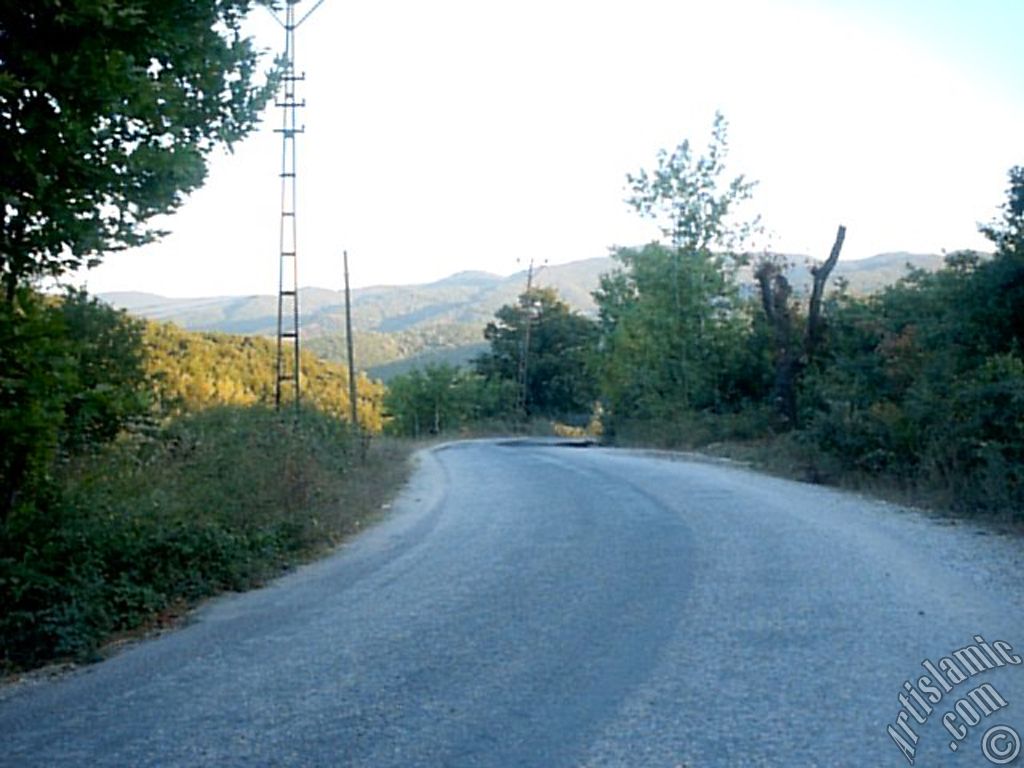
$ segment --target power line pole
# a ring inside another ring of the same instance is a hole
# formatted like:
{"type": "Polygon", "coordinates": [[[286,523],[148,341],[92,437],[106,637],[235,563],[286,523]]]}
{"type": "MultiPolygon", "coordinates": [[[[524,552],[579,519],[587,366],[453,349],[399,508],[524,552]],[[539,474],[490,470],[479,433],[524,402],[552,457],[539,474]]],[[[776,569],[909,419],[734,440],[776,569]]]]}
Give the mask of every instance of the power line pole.
{"type": "Polygon", "coordinates": [[[282,112],[282,127],[275,130],[282,134],[281,172],[281,208],[279,238],[279,282],[277,316],[277,341],[275,407],[280,410],[285,389],[291,387],[294,406],[297,410],[300,402],[300,359],[297,251],[296,136],[304,131],[304,127],[297,127],[297,109],[305,107],[305,100],[297,101],[296,84],[305,79],[305,74],[295,74],[295,31],[324,0],[320,0],[296,22],[296,7],[301,0],[286,0],[284,20],[273,14],[285,31],[285,45],[280,97],[275,104],[282,112]]]}
{"type": "Polygon", "coordinates": [[[359,428],[356,383],[356,374],[354,360],[353,336],[351,316],[351,305],[347,249],[343,251],[344,269],[346,328],[348,371],[349,384],[350,416],[352,426],[358,435],[359,428]]]}

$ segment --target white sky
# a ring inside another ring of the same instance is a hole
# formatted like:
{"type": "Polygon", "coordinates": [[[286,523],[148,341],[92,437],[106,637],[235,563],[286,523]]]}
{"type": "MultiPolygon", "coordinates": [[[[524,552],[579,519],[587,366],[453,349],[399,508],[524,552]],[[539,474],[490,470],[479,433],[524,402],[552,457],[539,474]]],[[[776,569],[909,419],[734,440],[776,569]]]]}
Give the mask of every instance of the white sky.
{"type": "MultiPolygon", "coordinates": [[[[426,282],[466,268],[511,274],[531,257],[557,263],[607,254],[609,245],[647,242],[655,232],[623,204],[625,175],[654,164],[655,152],[688,138],[699,148],[706,143],[716,108],[730,121],[730,170],[760,181],[750,208],[771,229],[773,249],[824,257],[840,222],[849,227],[843,258],[856,259],[891,250],[926,251],[986,246],[975,225],[992,218],[1003,198],[1009,166],[1024,163],[1024,60],[1017,48],[1024,12],[1022,0],[805,0],[676,0],[490,0],[326,0],[297,32],[297,68],[308,76],[298,87],[306,133],[298,138],[298,238],[300,285],[339,288],[341,250],[348,248],[354,285],[426,282]]],[[[140,290],[171,296],[270,294],[277,290],[280,195],[280,116],[271,106],[263,126],[230,154],[215,154],[206,185],[162,225],[174,232],[160,243],[108,257],[104,265],[83,276],[91,291],[140,290]]],[[[251,27],[266,48],[280,49],[284,34],[262,8],[251,27]]],[[[314,0],[300,2],[300,15],[314,0]]]]}

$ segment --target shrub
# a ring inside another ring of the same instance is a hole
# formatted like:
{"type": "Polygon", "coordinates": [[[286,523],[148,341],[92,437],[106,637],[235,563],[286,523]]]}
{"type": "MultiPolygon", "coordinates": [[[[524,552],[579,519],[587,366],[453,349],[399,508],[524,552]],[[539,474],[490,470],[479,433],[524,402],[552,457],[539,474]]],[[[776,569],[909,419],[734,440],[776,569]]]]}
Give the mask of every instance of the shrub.
{"type": "Polygon", "coordinates": [[[169,606],[193,601],[221,590],[246,588],[338,539],[356,525],[361,514],[377,507],[389,484],[367,482],[393,459],[372,454],[364,465],[355,436],[343,421],[310,409],[282,416],[267,408],[224,408],[184,416],[154,433],[131,432],[104,447],[65,462],[54,479],[53,492],[33,506],[23,505],[0,527],[0,601],[6,608],[0,619],[0,666],[10,669],[29,667],[57,657],[89,657],[110,633],[146,625],[169,606]]]}

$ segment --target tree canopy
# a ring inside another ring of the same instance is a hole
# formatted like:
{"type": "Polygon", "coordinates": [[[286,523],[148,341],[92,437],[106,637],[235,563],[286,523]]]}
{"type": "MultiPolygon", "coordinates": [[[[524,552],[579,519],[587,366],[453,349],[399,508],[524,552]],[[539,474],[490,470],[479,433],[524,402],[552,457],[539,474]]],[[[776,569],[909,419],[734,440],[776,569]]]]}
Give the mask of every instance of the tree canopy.
{"type": "Polygon", "coordinates": [[[742,176],[726,179],[727,125],[721,114],[716,115],[707,149],[697,156],[685,140],[670,153],[664,150],[657,154],[657,168],[627,176],[631,196],[626,201],[641,215],[656,220],[667,243],[652,243],[642,248],[620,248],[613,254],[621,266],[604,276],[594,296],[600,312],[603,352],[600,362],[601,383],[610,426],[627,419],[669,420],[690,409],[721,409],[735,404],[760,384],[760,368],[750,360],[743,339],[744,325],[734,271],[742,259],[734,250],[757,223],[735,218],[738,206],[750,197],[754,185],[742,176]]]}
{"type": "Polygon", "coordinates": [[[105,252],[145,243],[162,234],[147,224],[155,215],[173,211],[204,180],[207,154],[218,145],[230,146],[253,128],[275,82],[257,83],[258,52],[240,32],[240,22],[258,0],[40,0],[0,3],[0,168],[0,197],[3,203],[3,227],[0,233],[0,276],[8,302],[14,299],[18,282],[98,263],[105,252]]]}
{"type": "Polygon", "coordinates": [[[389,383],[384,399],[387,416],[387,428],[393,434],[417,437],[455,431],[473,424],[478,425],[486,421],[503,422],[513,415],[515,388],[512,381],[488,380],[471,370],[442,363],[418,368],[394,377],[389,383]]]}
{"type": "Polygon", "coordinates": [[[598,338],[596,323],[569,309],[552,288],[533,288],[521,294],[518,304],[502,306],[495,314],[495,321],[489,322],[483,334],[491,346],[490,351],[479,356],[475,362],[476,370],[489,379],[515,382],[521,387],[522,363],[525,354],[526,381],[525,408],[527,415],[560,416],[590,414],[597,395],[596,381],[589,363],[598,338]]]}

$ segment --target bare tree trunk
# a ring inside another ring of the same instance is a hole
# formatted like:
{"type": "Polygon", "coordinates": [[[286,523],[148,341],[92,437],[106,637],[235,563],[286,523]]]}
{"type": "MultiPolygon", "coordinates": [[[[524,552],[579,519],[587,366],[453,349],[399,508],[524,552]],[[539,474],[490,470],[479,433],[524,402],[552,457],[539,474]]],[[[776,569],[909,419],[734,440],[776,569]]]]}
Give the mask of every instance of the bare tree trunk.
{"type": "Polygon", "coordinates": [[[755,271],[765,315],[773,332],[775,348],[775,375],[772,394],[772,399],[788,429],[798,426],[797,390],[802,373],[820,347],[824,329],[821,311],[825,285],[838,260],[845,237],[845,227],[840,225],[830,255],[824,263],[811,269],[813,282],[805,329],[801,338],[796,329],[790,301],[792,290],[779,263],[766,259],[761,261],[755,271]]]}
{"type": "Polygon", "coordinates": [[[755,272],[762,300],[762,306],[772,331],[775,350],[775,374],[772,391],[772,400],[781,417],[785,420],[788,427],[796,424],[796,383],[798,374],[801,349],[794,326],[794,320],[790,301],[792,290],[780,264],[766,259],[759,264],[755,272]]]}
{"type": "Polygon", "coordinates": [[[823,328],[821,317],[821,305],[825,284],[837,262],[845,239],[846,228],[842,224],[838,228],[836,238],[828,259],[822,264],[811,269],[813,279],[812,294],[810,299],[804,345],[805,356],[809,358],[815,353],[820,345],[823,328]]]}

